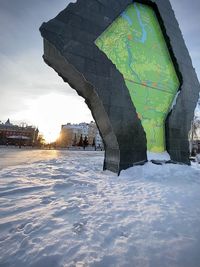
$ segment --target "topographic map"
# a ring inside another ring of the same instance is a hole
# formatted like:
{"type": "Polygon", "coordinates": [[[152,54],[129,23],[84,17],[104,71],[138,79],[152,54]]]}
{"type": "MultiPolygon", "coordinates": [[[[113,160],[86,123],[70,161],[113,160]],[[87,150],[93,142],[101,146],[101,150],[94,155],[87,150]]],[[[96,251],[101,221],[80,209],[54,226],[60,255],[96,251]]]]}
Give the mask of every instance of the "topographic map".
{"type": "Polygon", "coordinates": [[[161,29],[154,10],[149,6],[141,4],[135,2],[127,7],[127,8],[101,35],[95,42],[99,49],[104,52],[122,74],[139,117],[146,133],[148,150],[154,152],[160,152],[165,151],[165,120],[180,85],[175,69],[173,64],[161,29]]]}

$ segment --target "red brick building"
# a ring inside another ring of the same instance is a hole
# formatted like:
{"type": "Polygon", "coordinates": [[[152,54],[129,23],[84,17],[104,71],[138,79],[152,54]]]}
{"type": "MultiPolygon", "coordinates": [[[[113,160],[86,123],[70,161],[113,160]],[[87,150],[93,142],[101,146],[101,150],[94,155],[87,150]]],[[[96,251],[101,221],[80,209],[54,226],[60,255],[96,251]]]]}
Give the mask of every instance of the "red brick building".
{"type": "Polygon", "coordinates": [[[0,126],[0,145],[6,145],[33,146],[36,144],[38,136],[38,132],[39,132],[37,128],[31,126],[23,125],[20,126],[12,124],[9,119],[4,123],[1,123],[0,126]]]}

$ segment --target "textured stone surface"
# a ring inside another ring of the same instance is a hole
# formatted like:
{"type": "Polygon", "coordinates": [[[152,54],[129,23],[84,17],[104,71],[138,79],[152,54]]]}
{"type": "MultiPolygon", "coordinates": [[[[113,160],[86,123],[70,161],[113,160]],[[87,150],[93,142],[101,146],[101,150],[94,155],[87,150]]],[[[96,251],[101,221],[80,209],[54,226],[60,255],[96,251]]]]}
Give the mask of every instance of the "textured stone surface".
{"type": "MultiPolygon", "coordinates": [[[[126,169],[134,164],[146,161],[146,138],[145,133],[138,118],[122,76],[109,59],[96,46],[94,42],[97,38],[126,8],[133,1],[129,0],[78,0],[75,4],[71,4],[53,19],[41,26],[40,30],[44,40],[44,60],[49,65],[73,88],[84,98],[96,122],[105,145],[105,155],[104,168],[119,173],[122,169],[126,169]]],[[[196,74],[192,66],[191,60],[173,11],[168,0],[156,0],[152,1],[144,0],[139,2],[152,5],[155,9],[179,77],[181,84],[180,92],[176,105],[166,120],[166,138],[167,150],[173,160],[180,162],[189,163],[189,156],[188,133],[190,129],[190,124],[193,117],[198,95],[200,89],[196,74]]]]}

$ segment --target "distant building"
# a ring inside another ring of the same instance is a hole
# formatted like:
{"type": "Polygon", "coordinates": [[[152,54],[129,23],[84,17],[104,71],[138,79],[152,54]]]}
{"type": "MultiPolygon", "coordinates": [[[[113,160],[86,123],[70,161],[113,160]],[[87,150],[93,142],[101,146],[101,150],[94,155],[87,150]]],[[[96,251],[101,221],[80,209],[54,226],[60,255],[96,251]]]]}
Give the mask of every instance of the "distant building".
{"type": "Polygon", "coordinates": [[[193,121],[191,123],[191,129],[189,133],[189,144],[190,154],[193,156],[197,155],[195,154],[200,154],[200,119],[199,117],[195,117],[193,121]]]}
{"type": "Polygon", "coordinates": [[[200,154],[200,140],[192,140],[194,141],[190,141],[190,152],[192,156],[195,156],[196,154],[200,154]]]}
{"type": "Polygon", "coordinates": [[[75,146],[78,144],[81,137],[81,134],[83,139],[86,137],[87,137],[88,143],[91,147],[93,145],[97,147],[103,148],[103,144],[102,139],[100,135],[96,125],[95,122],[91,121],[90,123],[85,123],[85,122],[78,124],[74,124],[68,123],[64,125],[61,126],[60,139],[60,141],[59,142],[62,147],[66,147],[75,146]]]}
{"type": "Polygon", "coordinates": [[[95,143],[96,147],[103,147],[103,142],[97,127],[95,122],[91,121],[89,125],[88,126],[88,138],[89,144],[93,145],[91,144],[95,143]]]}
{"type": "Polygon", "coordinates": [[[30,126],[23,124],[25,125],[15,125],[11,123],[9,119],[4,123],[0,123],[0,145],[17,145],[22,146],[24,145],[28,146],[32,146],[36,144],[38,136],[38,132],[39,132],[37,128],[30,126]]]}

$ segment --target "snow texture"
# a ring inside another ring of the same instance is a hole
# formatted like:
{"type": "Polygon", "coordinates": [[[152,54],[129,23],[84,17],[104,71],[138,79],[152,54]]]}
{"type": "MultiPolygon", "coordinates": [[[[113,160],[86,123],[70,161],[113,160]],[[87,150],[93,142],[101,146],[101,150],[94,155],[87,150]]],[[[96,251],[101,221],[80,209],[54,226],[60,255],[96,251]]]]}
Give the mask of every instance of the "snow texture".
{"type": "Polygon", "coordinates": [[[0,267],[62,267],[66,266],[75,267],[89,266],[94,267],[130,267],[200,267],[200,166],[196,163],[192,166],[168,164],[164,165],[155,165],[149,162],[143,166],[134,167],[122,172],[119,177],[110,172],[102,172],[103,152],[47,151],[9,151],[0,148],[0,267]],[[7,167],[5,162],[9,163],[7,167]]]}
{"type": "Polygon", "coordinates": [[[153,152],[147,151],[147,157],[149,161],[154,160],[168,161],[171,160],[170,156],[167,151],[159,153],[155,153],[153,152]]]}

